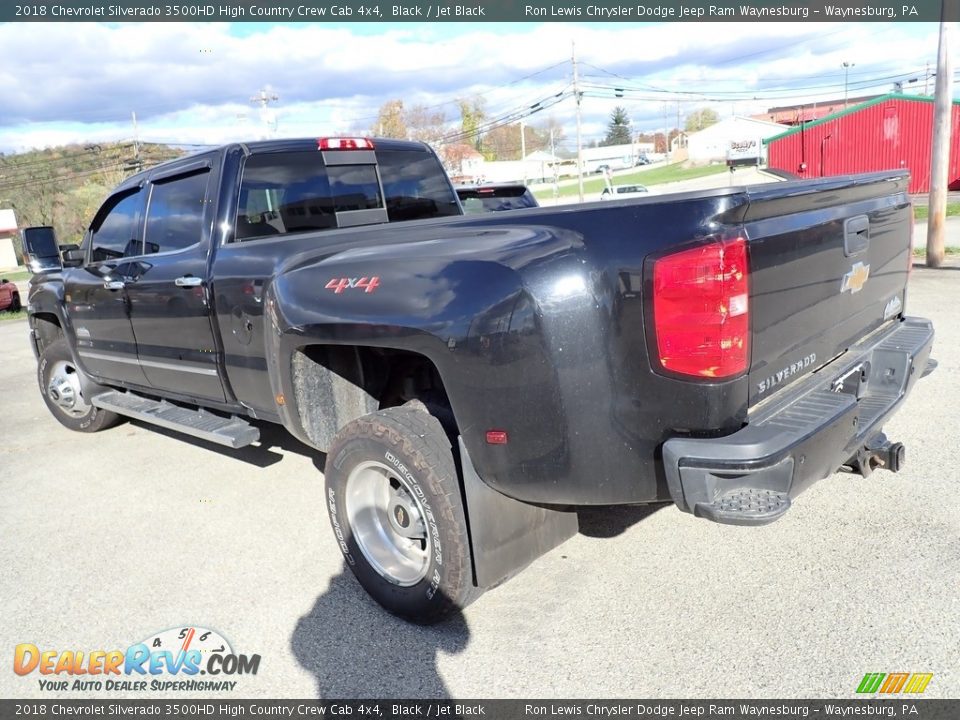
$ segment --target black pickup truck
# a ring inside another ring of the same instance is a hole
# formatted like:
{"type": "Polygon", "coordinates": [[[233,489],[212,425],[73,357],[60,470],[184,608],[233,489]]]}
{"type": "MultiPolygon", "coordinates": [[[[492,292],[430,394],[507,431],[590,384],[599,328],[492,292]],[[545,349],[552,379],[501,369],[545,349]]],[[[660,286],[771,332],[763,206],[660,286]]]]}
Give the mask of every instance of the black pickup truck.
{"type": "MultiPolygon", "coordinates": [[[[335,539],[357,580],[389,611],[420,622],[434,621],[507,578],[577,531],[577,506],[673,502],[683,511],[723,524],[760,525],[782,517],[802,490],[842,468],[866,474],[875,468],[900,469],[904,448],[883,436],[882,427],[922,375],[933,369],[931,322],[904,316],[913,221],[902,171],[463,217],[456,195],[432,150],[421,144],[388,140],[325,138],[235,144],[158,166],[126,180],[98,211],[82,243],[38,261],[29,296],[29,319],[42,396],[55,418],[74,431],[96,432],[128,415],[234,448],[258,442],[258,421],[277,423],[325,455],[325,498],[335,539]]],[[[51,245],[49,228],[25,232],[27,248],[40,255],[51,245]]]]}

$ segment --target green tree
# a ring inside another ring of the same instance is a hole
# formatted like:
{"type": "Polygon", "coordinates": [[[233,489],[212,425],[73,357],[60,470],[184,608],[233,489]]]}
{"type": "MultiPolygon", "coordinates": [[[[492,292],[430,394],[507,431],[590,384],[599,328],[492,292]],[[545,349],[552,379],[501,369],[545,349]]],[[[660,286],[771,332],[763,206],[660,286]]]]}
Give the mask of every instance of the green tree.
{"type": "Polygon", "coordinates": [[[685,123],[685,130],[688,132],[695,132],[706,128],[718,122],[719,118],[718,113],[710,108],[701,108],[694,111],[687,116],[685,123]]]}
{"type": "Polygon", "coordinates": [[[461,133],[462,137],[460,141],[471,145],[479,151],[483,149],[483,133],[481,128],[487,117],[485,106],[485,99],[481,96],[475,96],[471,98],[459,98],[457,102],[461,115],[461,133]]]}
{"type": "Polygon", "coordinates": [[[608,146],[630,144],[632,139],[630,124],[630,120],[626,111],[622,106],[617,106],[612,112],[606,136],[600,143],[600,146],[608,146]]]}

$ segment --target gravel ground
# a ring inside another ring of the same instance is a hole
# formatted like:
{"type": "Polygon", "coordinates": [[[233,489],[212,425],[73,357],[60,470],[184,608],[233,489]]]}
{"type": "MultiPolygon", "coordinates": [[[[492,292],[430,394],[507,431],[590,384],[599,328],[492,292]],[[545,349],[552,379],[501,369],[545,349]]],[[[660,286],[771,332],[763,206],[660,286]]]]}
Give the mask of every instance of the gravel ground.
{"type": "MultiPolygon", "coordinates": [[[[3,440],[0,446],[0,535],[3,545],[0,640],[2,697],[101,697],[109,693],[41,691],[38,672],[21,678],[10,669],[14,646],[22,642],[56,650],[121,650],[162,630],[190,625],[215,629],[241,653],[262,655],[258,674],[238,677],[236,689],[219,697],[666,697],[851,697],[864,672],[933,672],[926,697],[960,697],[958,654],[960,603],[960,498],[950,439],[960,425],[960,305],[956,305],[960,268],[932,271],[918,267],[913,273],[908,310],[936,321],[938,372],[924,381],[886,430],[908,446],[907,468],[899,474],[830,477],[800,497],[785,518],[766,528],[722,527],[664,507],[599,509],[581,515],[581,533],[444,625],[424,629],[395,620],[369,601],[345,568],[329,530],[322,499],[322,458],[268,425],[261,446],[231,452],[132,422],[93,436],[71,433],[52,420],[38,394],[25,321],[0,323],[0,400],[3,440]]],[[[209,693],[119,691],[113,697],[209,697],[209,693]]]]}

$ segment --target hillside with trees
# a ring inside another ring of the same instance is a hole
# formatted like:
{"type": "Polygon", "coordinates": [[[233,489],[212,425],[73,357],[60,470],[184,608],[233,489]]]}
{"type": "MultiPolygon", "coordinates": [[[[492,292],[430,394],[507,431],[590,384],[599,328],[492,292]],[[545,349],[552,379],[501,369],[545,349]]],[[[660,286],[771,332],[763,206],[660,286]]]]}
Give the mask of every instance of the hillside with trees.
{"type": "Polygon", "coordinates": [[[140,170],[184,154],[183,150],[164,145],[124,142],[64,146],[15,154],[0,154],[0,208],[14,208],[20,228],[35,225],[53,225],[62,244],[79,242],[94,214],[110,191],[126,177],[140,170]]]}

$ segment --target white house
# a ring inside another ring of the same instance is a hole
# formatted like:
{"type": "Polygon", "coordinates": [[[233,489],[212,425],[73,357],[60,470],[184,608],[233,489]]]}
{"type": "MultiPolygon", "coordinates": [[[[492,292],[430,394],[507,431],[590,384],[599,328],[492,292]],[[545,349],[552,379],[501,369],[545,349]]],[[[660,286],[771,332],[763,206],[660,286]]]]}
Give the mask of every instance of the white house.
{"type": "Polygon", "coordinates": [[[485,161],[483,155],[470,145],[466,144],[439,145],[436,150],[449,176],[456,181],[467,179],[471,180],[476,177],[482,175],[485,161]]]}
{"type": "Polygon", "coordinates": [[[0,210],[0,268],[14,268],[18,266],[18,261],[13,244],[13,240],[17,232],[17,223],[14,211],[11,209],[0,210]]]}
{"type": "Polygon", "coordinates": [[[725,162],[731,154],[737,157],[746,157],[752,152],[756,153],[755,157],[765,160],[765,147],[762,142],[765,138],[774,136],[788,130],[789,126],[746,117],[735,116],[726,118],[700,131],[688,133],[687,138],[688,160],[695,164],[705,164],[713,162],[725,162]]]}

